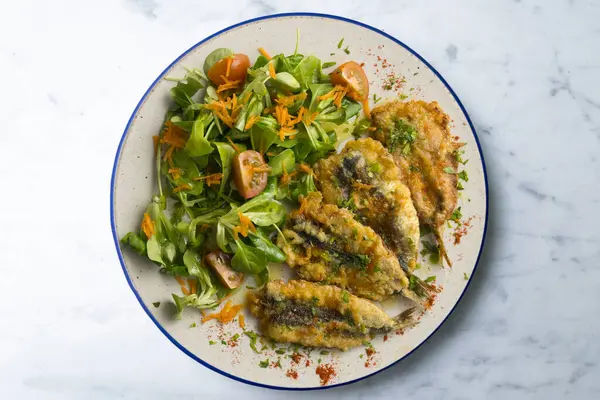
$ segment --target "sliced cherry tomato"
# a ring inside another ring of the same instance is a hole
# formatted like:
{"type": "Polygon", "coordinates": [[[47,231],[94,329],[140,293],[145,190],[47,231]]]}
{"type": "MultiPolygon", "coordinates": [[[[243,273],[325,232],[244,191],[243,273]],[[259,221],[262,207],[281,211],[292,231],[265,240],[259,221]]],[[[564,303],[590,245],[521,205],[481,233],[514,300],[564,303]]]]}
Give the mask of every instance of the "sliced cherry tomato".
{"type": "Polygon", "coordinates": [[[349,97],[357,101],[362,102],[368,100],[369,92],[369,85],[367,77],[364,71],[360,65],[352,60],[341,65],[330,74],[331,80],[334,85],[340,85],[349,87],[350,90],[349,97]]]}
{"type": "Polygon", "coordinates": [[[251,198],[263,192],[267,184],[268,172],[268,167],[261,154],[253,150],[247,150],[234,156],[233,169],[233,176],[235,184],[240,194],[246,199],[251,198]]]}
{"type": "Polygon", "coordinates": [[[207,74],[209,79],[216,85],[221,85],[226,83],[223,77],[230,81],[237,81],[235,80],[245,81],[247,75],[247,71],[250,66],[250,61],[247,55],[243,54],[234,54],[234,55],[221,59],[210,68],[207,74]],[[230,62],[229,71],[228,70],[228,65],[230,62]]]}
{"type": "Polygon", "coordinates": [[[217,250],[206,255],[206,263],[211,266],[225,286],[229,289],[234,289],[240,286],[244,278],[244,274],[233,270],[230,265],[232,256],[221,251],[217,250]]]}

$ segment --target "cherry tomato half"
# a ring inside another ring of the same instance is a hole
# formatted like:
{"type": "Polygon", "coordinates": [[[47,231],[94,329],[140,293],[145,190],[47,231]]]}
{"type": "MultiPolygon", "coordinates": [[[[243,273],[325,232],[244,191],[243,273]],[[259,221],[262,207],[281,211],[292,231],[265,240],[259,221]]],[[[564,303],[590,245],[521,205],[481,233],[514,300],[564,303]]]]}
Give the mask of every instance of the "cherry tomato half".
{"type": "Polygon", "coordinates": [[[349,97],[357,101],[362,102],[367,100],[369,95],[369,85],[367,77],[364,71],[360,65],[352,60],[341,65],[330,74],[331,80],[334,85],[340,85],[349,87],[350,89],[349,97]]]}
{"type": "Polygon", "coordinates": [[[234,156],[233,169],[233,178],[236,186],[240,194],[246,199],[251,198],[263,192],[267,184],[268,172],[268,167],[265,163],[261,154],[253,150],[247,150],[234,156]]]}
{"type": "Polygon", "coordinates": [[[243,273],[235,271],[231,268],[231,255],[225,253],[219,250],[206,254],[206,263],[211,266],[225,286],[229,289],[234,289],[238,287],[242,284],[244,277],[243,273]]]}
{"type": "Polygon", "coordinates": [[[244,82],[247,75],[247,71],[250,66],[250,61],[247,55],[243,54],[234,54],[234,55],[221,59],[210,68],[207,74],[209,79],[216,85],[221,85],[227,82],[223,79],[223,75],[230,81],[240,80],[240,81],[244,82]],[[230,61],[229,73],[227,73],[227,66],[230,61]]]}

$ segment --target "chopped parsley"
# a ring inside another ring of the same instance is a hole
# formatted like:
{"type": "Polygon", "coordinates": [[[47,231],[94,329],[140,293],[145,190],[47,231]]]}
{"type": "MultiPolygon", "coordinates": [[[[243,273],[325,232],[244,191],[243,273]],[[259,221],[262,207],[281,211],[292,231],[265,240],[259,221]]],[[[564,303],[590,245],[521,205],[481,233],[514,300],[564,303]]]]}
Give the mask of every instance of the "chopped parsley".
{"type": "Polygon", "coordinates": [[[347,291],[343,291],[342,295],[342,299],[344,302],[345,303],[349,303],[349,293],[347,291]]]}
{"type": "Polygon", "coordinates": [[[223,345],[227,345],[227,342],[225,340],[221,340],[221,344],[223,345]]]}
{"type": "Polygon", "coordinates": [[[341,49],[342,46],[344,41],[344,38],[343,38],[338,42],[337,47],[339,49],[341,49]]]}
{"type": "Polygon", "coordinates": [[[259,366],[262,368],[267,368],[269,365],[269,359],[267,359],[259,362],[259,366]]]}
{"type": "Polygon", "coordinates": [[[192,322],[194,323],[190,324],[189,328],[193,328],[197,327],[197,326],[196,322],[192,322]]]}
{"type": "Polygon", "coordinates": [[[317,361],[318,364],[321,364],[322,360],[320,357],[317,361]]]}
{"type": "Polygon", "coordinates": [[[432,282],[436,280],[436,276],[430,276],[426,278],[425,281],[426,282],[428,282],[426,283],[432,282]]]}
{"type": "Polygon", "coordinates": [[[463,214],[461,212],[461,207],[458,207],[452,214],[450,218],[450,220],[458,224],[460,224],[460,220],[463,216],[463,214]]]}
{"type": "Polygon", "coordinates": [[[377,264],[374,268],[374,272],[380,272],[381,270],[380,266],[378,265],[377,264]]]}
{"type": "Polygon", "coordinates": [[[369,165],[369,171],[373,172],[374,173],[379,173],[381,170],[381,165],[377,163],[373,163],[369,165]]]}
{"type": "Polygon", "coordinates": [[[234,342],[238,340],[240,336],[239,333],[236,333],[232,338],[232,339],[234,342]]]}
{"type": "Polygon", "coordinates": [[[159,302],[155,302],[153,303],[152,303],[155,308],[158,308],[159,307],[161,303],[159,302]]]}
{"type": "Polygon", "coordinates": [[[322,64],[322,68],[325,69],[336,65],[336,62],[326,62],[322,64]]]}
{"type": "Polygon", "coordinates": [[[320,355],[329,355],[330,353],[329,351],[323,350],[320,352],[320,355]]]}
{"type": "Polygon", "coordinates": [[[408,95],[402,94],[400,94],[399,97],[401,100],[406,100],[404,99],[408,98],[408,95]]]}
{"type": "Polygon", "coordinates": [[[316,304],[320,303],[319,302],[319,298],[315,296],[312,297],[312,302],[316,304]]]}
{"type": "Polygon", "coordinates": [[[449,174],[456,174],[456,170],[455,172],[454,168],[450,167],[446,167],[442,169],[444,170],[443,171],[449,174]]]}
{"type": "Polygon", "coordinates": [[[348,46],[346,46],[343,51],[347,54],[349,55],[350,54],[350,50],[349,50],[348,46]]]}
{"type": "Polygon", "coordinates": [[[459,181],[461,180],[457,181],[457,189],[460,190],[464,190],[464,188],[461,181],[459,181]]]}
{"type": "Polygon", "coordinates": [[[211,345],[211,346],[216,344],[216,342],[211,340],[208,341],[209,345],[211,345]]]}
{"type": "Polygon", "coordinates": [[[390,133],[390,136],[388,140],[388,146],[391,152],[395,152],[397,149],[401,149],[402,154],[406,155],[410,153],[411,148],[411,144],[416,140],[417,136],[417,132],[414,126],[406,122],[402,119],[398,119],[390,133]]]}
{"type": "Polygon", "coordinates": [[[373,100],[375,104],[381,100],[381,97],[379,97],[375,94],[373,94],[373,100]]]}
{"type": "Polygon", "coordinates": [[[455,153],[455,157],[458,162],[463,165],[466,165],[469,160],[467,158],[466,160],[462,157],[464,154],[464,150],[457,150],[455,153]]]}
{"type": "Polygon", "coordinates": [[[458,178],[463,181],[468,182],[469,180],[468,174],[466,170],[463,170],[458,173],[458,178]]]}
{"type": "Polygon", "coordinates": [[[421,268],[422,267],[420,263],[416,263],[416,265],[414,269],[415,270],[417,270],[421,268]]]}
{"type": "Polygon", "coordinates": [[[367,347],[371,348],[373,347],[370,341],[363,341],[362,344],[367,347]]]}
{"type": "Polygon", "coordinates": [[[466,280],[470,279],[469,278],[469,276],[465,273],[463,273],[465,281],[466,280]]]}
{"type": "Polygon", "coordinates": [[[426,241],[422,241],[423,245],[423,249],[421,251],[421,255],[424,256],[429,256],[429,260],[432,264],[436,264],[439,263],[440,257],[439,249],[436,244],[426,241]]]}
{"type": "Polygon", "coordinates": [[[362,359],[364,355],[364,354],[361,353],[359,356],[359,358],[361,358],[362,359]]]}
{"type": "Polygon", "coordinates": [[[244,334],[250,338],[250,346],[252,350],[256,353],[262,353],[257,349],[256,344],[258,336],[255,332],[251,331],[245,331],[244,334]]]}
{"type": "Polygon", "coordinates": [[[278,354],[284,354],[286,353],[286,349],[284,348],[280,348],[275,351],[278,354]]]}

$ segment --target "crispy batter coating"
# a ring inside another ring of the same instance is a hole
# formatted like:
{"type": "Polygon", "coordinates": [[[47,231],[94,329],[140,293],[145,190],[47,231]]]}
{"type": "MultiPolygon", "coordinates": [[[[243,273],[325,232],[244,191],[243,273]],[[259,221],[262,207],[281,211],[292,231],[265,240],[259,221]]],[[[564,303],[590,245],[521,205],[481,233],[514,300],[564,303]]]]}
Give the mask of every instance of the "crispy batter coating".
{"type": "Polygon", "coordinates": [[[403,270],[395,254],[385,247],[380,237],[370,228],[355,220],[348,210],[329,204],[323,204],[321,192],[313,192],[301,201],[300,209],[292,212],[277,243],[287,256],[287,263],[294,268],[302,279],[336,285],[364,298],[380,301],[398,293],[420,304],[425,304],[432,293],[428,285],[403,270]]]}
{"type": "Polygon", "coordinates": [[[462,145],[452,138],[449,128],[450,117],[442,110],[437,102],[411,101],[407,102],[393,101],[374,108],[371,113],[373,123],[376,129],[371,136],[380,141],[389,149],[401,171],[403,182],[409,187],[421,224],[430,226],[435,232],[441,251],[447,262],[451,264],[444,249],[442,238],[443,226],[452,214],[456,206],[458,196],[456,171],[458,166],[456,152],[462,145]]]}
{"type": "Polygon", "coordinates": [[[392,157],[379,141],[368,138],[348,142],[343,151],[320,161],[314,167],[318,185],[323,195],[324,202],[351,209],[359,221],[372,228],[383,240],[385,245],[395,253],[404,268],[412,271],[415,267],[418,255],[419,221],[408,187],[401,182],[401,172],[392,157]]]}
{"type": "Polygon", "coordinates": [[[407,327],[416,323],[412,317],[412,308],[395,318],[391,318],[380,308],[368,301],[355,296],[335,286],[321,285],[300,280],[292,280],[286,283],[278,280],[269,282],[261,292],[251,292],[248,296],[250,312],[258,318],[262,333],[276,341],[297,343],[308,346],[338,348],[343,350],[360,345],[365,341],[370,340],[373,335],[407,327]]]}

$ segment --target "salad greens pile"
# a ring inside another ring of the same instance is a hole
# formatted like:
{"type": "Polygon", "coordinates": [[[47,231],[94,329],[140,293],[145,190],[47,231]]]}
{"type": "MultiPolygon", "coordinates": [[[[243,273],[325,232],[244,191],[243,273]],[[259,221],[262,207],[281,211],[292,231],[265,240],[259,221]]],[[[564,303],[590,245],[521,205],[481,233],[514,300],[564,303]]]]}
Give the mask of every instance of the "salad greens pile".
{"type": "Polygon", "coordinates": [[[164,274],[196,280],[184,296],[173,295],[179,316],[185,307],[212,308],[235,289],[227,286],[216,270],[207,265],[205,255],[217,251],[231,255],[229,267],[234,271],[253,276],[258,287],[269,280],[268,262],[285,263],[285,256],[272,240],[285,220],[288,207],[296,205],[299,196],[316,190],[310,165],[334,151],[336,143],[351,136],[353,124],[349,120],[357,116],[362,107],[359,103],[346,97],[322,70],[324,64],[316,57],[295,53],[288,56],[281,54],[271,57],[260,55],[252,66],[243,64],[245,55],[238,55],[227,49],[216,49],[206,59],[202,70],[195,68],[189,69],[170,91],[174,105],[167,113],[160,134],[155,137],[155,166],[157,173],[157,194],[153,196],[146,210],[139,230],[125,235],[121,242],[158,265],[164,274]],[[247,165],[239,161],[250,148],[257,163],[247,165]],[[250,173],[248,181],[237,179],[250,173]]]}

